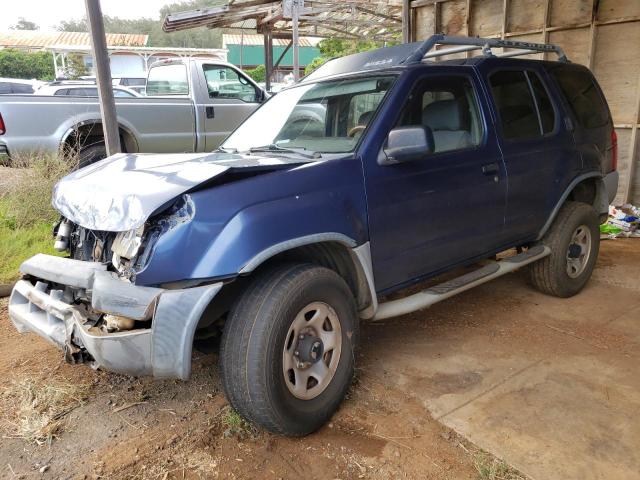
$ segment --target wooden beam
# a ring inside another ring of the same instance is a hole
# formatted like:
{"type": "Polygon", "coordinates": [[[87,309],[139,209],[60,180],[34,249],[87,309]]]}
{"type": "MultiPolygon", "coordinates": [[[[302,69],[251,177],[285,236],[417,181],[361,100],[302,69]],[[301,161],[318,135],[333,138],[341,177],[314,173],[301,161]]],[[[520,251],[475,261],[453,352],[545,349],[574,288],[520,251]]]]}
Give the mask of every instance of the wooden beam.
{"type": "Polygon", "coordinates": [[[596,39],[597,31],[596,26],[597,16],[598,0],[592,0],[591,7],[591,17],[590,26],[588,59],[588,65],[589,69],[593,69],[595,57],[596,39]]]}
{"type": "Polygon", "coordinates": [[[509,0],[503,0],[502,16],[501,25],[501,38],[504,39],[507,31],[507,19],[509,4],[509,0]]]}
{"type": "Polygon", "coordinates": [[[372,10],[358,6],[354,7],[358,10],[371,15],[386,19],[394,23],[401,23],[402,19],[381,13],[376,12],[372,10]]]}
{"type": "MultiPolygon", "coordinates": [[[[543,42],[545,44],[549,43],[549,34],[548,29],[550,17],[550,0],[545,0],[543,15],[543,28],[542,26],[543,42]]],[[[547,52],[543,52],[543,60],[546,60],[548,57],[547,52]]]]}
{"type": "Polygon", "coordinates": [[[403,0],[402,7],[402,42],[406,43],[410,42],[411,38],[411,7],[410,0],[403,0]]]}

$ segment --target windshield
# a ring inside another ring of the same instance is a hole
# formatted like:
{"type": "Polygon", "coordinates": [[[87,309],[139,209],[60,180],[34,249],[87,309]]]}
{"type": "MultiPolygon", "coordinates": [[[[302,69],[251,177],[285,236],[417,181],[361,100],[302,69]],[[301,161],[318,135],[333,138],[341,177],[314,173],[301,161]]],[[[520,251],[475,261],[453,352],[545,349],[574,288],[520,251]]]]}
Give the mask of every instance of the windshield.
{"type": "Polygon", "coordinates": [[[346,79],[303,85],[282,91],[273,97],[251,116],[222,144],[222,148],[242,152],[260,150],[279,151],[300,149],[322,153],[340,153],[353,151],[360,137],[396,78],[387,75],[363,79],[346,79]]]}

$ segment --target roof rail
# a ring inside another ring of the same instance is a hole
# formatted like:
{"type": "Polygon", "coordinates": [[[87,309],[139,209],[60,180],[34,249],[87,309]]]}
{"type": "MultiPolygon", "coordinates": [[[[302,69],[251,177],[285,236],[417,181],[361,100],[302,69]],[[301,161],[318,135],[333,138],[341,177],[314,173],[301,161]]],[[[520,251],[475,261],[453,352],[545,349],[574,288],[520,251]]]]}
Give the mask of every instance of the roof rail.
{"type": "Polygon", "coordinates": [[[419,63],[425,58],[433,58],[451,54],[477,50],[482,50],[483,56],[494,56],[491,51],[491,48],[513,48],[518,50],[495,55],[499,57],[509,57],[525,55],[535,52],[552,52],[558,54],[558,61],[567,62],[568,60],[561,47],[553,44],[545,44],[487,38],[455,36],[449,36],[442,34],[437,34],[431,36],[425,41],[409,56],[402,63],[406,64],[419,63]],[[431,51],[437,45],[450,45],[454,47],[431,51]]]}

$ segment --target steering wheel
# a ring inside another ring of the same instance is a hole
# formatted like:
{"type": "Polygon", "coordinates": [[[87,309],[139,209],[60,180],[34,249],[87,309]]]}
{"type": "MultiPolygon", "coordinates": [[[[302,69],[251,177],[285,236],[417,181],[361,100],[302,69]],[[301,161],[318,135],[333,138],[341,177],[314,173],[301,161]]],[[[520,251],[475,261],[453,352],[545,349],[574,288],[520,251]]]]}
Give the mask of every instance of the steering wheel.
{"type": "Polygon", "coordinates": [[[350,137],[354,137],[356,134],[361,132],[365,130],[366,126],[362,125],[356,125],[349,130],[347,134],[350,137]]]}

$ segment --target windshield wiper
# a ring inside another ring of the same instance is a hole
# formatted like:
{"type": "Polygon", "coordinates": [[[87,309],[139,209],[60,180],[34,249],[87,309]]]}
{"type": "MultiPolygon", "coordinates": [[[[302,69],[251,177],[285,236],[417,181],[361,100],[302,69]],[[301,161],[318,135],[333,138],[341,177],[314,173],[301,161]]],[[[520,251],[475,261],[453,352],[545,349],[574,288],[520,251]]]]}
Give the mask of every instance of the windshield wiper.
{"type": "Polygon", "coordinates": [[[315,152],[309,151],[304,148],[286,148],[276,144],[269,144],[264,146],[252,147],[248,150],[252,153],[257,152],[268,152],[291,153],[295,154],[311,159],[316,158],[320,158],[321,156],[319,152],[315,152]]]}

